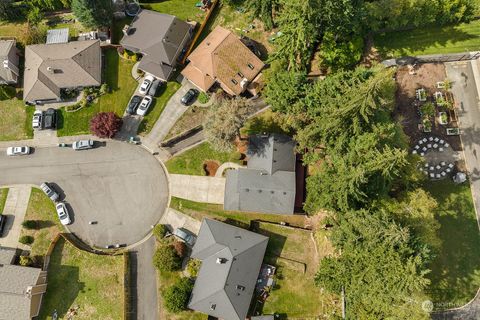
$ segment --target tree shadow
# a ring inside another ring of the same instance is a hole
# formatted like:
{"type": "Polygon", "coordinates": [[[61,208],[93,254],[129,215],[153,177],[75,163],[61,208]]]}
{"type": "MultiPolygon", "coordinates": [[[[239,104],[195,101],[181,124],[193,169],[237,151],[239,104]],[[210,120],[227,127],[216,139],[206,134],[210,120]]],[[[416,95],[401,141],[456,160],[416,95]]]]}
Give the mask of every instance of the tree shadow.
{"type": "Polygon", "coordinates": [[[64,128],[64,116],[62,111],[60,110],[59,109],[56,113],[57,121],[57,130],[60,130],[64,128]]]}
{"type": "Polygon", "coordinates": [[[114,49],[106,51],[105,58],[104,68],[103,69],[105,81],[108,85],[111,91],[117,91],[119,88],[118,84],[120,63],[118,53],[114,49]]]}
{"type": "Polygon", "coordinates": [[[50,258],[47,279],[48,284],[46,293],[44,294],[43,301],[39,317],[37,318],[40,320],[50,318],[54,311],[57,311],[59,318],[63,319],[71,307],[80,292],[84,290],[85,284],[79,281],[79,267],[75,266],[62,264],[63,252],[66,240],[60,239],[57,243],[50,258]]]}

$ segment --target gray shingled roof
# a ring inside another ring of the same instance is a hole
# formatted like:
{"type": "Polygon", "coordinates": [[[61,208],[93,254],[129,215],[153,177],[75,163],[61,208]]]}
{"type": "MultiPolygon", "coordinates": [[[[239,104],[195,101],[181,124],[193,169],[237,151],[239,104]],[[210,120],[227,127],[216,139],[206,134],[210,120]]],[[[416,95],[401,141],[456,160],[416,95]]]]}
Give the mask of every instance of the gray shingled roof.
{"type": "Polygon", "coordinates": [[[130,25],[128,35],[124,35],[120,43],[124,47],[131,51],[144,54],[142,60],[148,57],[148,63],[141,64],[141,69],[156,76],[167,80],[171,71],[161,67],[162,64],[172,66],[176,65],[176,59],[181,48],[180,47],[185,37],[189,34],[190,28],[189,24],[173,16],[149,10],[141,10],[134,19],[130,25]],[[163,77],[162,72],[170,71],[167,77],[163,77]]]}
{"type": "Polygon", "coordinates": [[[26,47],[25,54],[24,97],[25,101],[43,100],[56,99],[60,98],[60,89],[65,88],[74,88],[84,86],[99,86],[101,83],[101,52],[99,40],[87,40],[85,41],[76,41],[68,43],[31,45],[26,47]]]}
{"type": "Polygon", "coordinates": [[[16,249],[10,248],[0,247],[0,264],[12,264],[13,261],[16,253],[16,249]]]}
{"type": "Polygon", "coordinates": [[[268,238],[264,236],[214,220],[204,219],[201,226],[198,238],[192,252],[192,257],[203,261],[189,302],[189,308],[216,317],[226,320],[244,320],[247,315],[265,252],[268,242],[268,238]]]}
{"type": "Polygon", "coordinates": [[[296,187],[295,186],[295,152],[294,154],[295,143],[291,138],[283,135],[272,134],[270,135],[257,135],[249,137],[249,144],[247,154],[249,157],[247,167],[234,170],[227,171],[224,204],[224,210],[230,210],[259,212],[283,214],[292,214],[294,211],[296,187]]]}
{"type": "Polygon", "coordinates": [[[13,64],[13,68],[18,68],[18,58],[16,55],[16,51],[15,40],[0,40],[0,83],[5,82],[10,83],[8,82],[16,81],[16,77],[10,69],[4,67],[3,64],[4,61],[7,60],[12,64],[13,64]]]}

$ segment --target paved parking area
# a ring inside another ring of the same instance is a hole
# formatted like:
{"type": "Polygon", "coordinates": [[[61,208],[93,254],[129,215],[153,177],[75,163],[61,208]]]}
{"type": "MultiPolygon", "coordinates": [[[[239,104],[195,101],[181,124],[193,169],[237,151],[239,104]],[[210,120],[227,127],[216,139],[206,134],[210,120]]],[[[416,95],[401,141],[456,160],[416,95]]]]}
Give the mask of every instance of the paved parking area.
{"type": "Polygon", "coordinates": [[[179,228],[184,228],[192,232],[197,235],[198,235],[201,226],[201,222],[187,215],[172,208],[168,208],[166,212],[162,217],[160,223],[168,226],[172,230],[179,228]]]}
{"type": "Polygon", "coordinates": [[[198,176],[177,174],[170,174],[171,191],[172,196],[198,202],[218,204],[223,204],[224,202],[225,183],[226,179],[221,177],[198,176]]]}
{"type": "Polygon", "coordinates": [[[109,141],[104,145],[91,150],[75,151],[69,148],[49,147],[35,149],[32,155],[20,157],[6,157],[4,150],[0,150],[0,185],[25,184],[39,185],[43,181],[52,182],[71,211],[73,223],[68,228],[88,244],[100,247],[115,244],[133,244],[143,239],[160,219],[165,211],[168,199],[168,187],[167,176],[158,160],[141,147],[117,141],[109,141]],[[97,223],[89,224],[90,220],[97,223]]]}
{"type": "Polygon", "coordinates": [[[21,224],[23,221],[26,213],[31,192],[31,186],[27,185],[23,185],[19,186],[14,186],[10,187],[4,207],[3,214],[7,219],[4,230],[3,236],[0,240],[0,246],[15,248],[19,247],[19,239],[22,227],[21,224]]]}

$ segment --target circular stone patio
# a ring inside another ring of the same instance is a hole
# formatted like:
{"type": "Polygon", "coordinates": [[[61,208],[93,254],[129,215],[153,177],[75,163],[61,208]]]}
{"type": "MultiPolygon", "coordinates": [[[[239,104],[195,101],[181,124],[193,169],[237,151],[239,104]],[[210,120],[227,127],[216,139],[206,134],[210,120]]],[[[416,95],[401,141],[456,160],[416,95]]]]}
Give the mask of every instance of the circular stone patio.
{"type": "Polygon", "coordinates": [[[429,136],[418,140],[412,152],[413,154],[417,154],[425,159],[425,163],[419,167],[419,170],[426,174],[431,179],[443,179],[448,176],[452,176],[455,170],[455,163],[461,159],[460,153],[453,150],[451,146],[443,139],[433,136],[429,136]]]}

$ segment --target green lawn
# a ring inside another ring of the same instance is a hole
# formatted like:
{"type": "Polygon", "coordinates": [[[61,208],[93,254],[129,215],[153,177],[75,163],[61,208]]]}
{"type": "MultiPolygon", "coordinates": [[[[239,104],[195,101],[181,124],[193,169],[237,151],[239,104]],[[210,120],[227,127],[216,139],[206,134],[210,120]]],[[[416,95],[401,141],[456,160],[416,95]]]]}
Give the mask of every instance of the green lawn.
{"type": "Polygon", "coordinates": [[[443,243],[437,256],[430,266],[432,272],[428,275],[432,282],[431,287],[431,296],[434,302],[448,303],[449,308],[461,306],[471,300],[480,286],[480,235],[472,199],[470,188],[468,184],[456,185],[449,180],[435,182],[429,182],[425,187],[437,200],[439,204],[436,214],[441,227],[438,234],[443,243]]]}
{"type": "Polygon", "coordinates": [[[241,130],[242,135],[247,135],[266,133],[264,132],[271,133],[288,134],[281,126],[281,121],[278,113],[274,113],[271,109],[267,109],[267,110],[256,116],[250,119],[246,122],[244,126],[241,130]]]}
{"type": "Polygon", "coordinates": [[[31,248],[31,255],[36,256],[41,260],[45,254],[51,242],[59,232],[63,232],[63,227],[58,219],[54,203],[39,189],[33,187],[30,197],[26,214],[24,220],[33,220],[37,222],[37,229],[29,230],[22,228],[21,235],[29,235],[34,237],[34,241],[31,248]]]}
{"type": "MultiPolygon", "coordinates": [[[[18,37],[22,38],[20,36],[24,31],[26,29],[27,23],[25,22],[0,22],[0,36],[3,37],[18,37]]],[[[20,41],[20,39],[17,40],[20,41]]]]}
{"type": "Polygon", "coordinates": [[[52,254],[48,271],[48,286],[43,301],[39,319],[51,319],[52,312],[56,309],[58,313],[59,319],[66,319],[65,315],[70,307],[78,307],[77,314],[74,318],[78,320],[83,319],[95,319],[114,320],[123,318],[123,256],[107,256],[91,254],[77,249],[62,238],[58,241],[52,254]]]}
{"type": "Polygon", "coordinates": [[[196,175],[205,175],[205,171],[203,167],[204,162],[209,160],[218,161],[220,164],[226,162],[233,162],[240,163],[237,152],[216,152],[207,141],[198,146],[168,160],[165,164],[169,172],[170,173],[196,175]]]}
{"type": "Polygon", "coordinates": [[[328,242],[325,235],[325,231],[317,231],[323,234],[318,236],[316,243],[311,232],[267,223],[260,223],[256,231],[269,237],[269,241],[265,256],[265,261],[277,267],[277,282],[263,308],[263,314],[270,314],[276,313],[285,314],[290,318],[305,318],[314,319],[323,314],[334,312],[339,315],[338,304],[335,308],[335,300],[339,298],[329,294],[314,285],[314,277],[318,267],[318,262],[321,257],[332,253],[331,246],[318,242],[328,242]],[[327,253],[325,249],[317,255],[315,248],[317,242],[322,249],[330,248],[327,253]]]}
{"type": "Polygon", "coordinates": [[[139,127],[138,132],[141,136],[149,133],[160,116],[166,105],[169,100],[172,96],[181,86],[178,82],[168,82],[167,85],[162,88],[163,91],[158,94],[152,105],[151,105],[147,114],[143,119],[139,127]]]}
{"type": "Polygon", "coordinates": [[[85,134],[90,133],[89,126],[89,121],[96,113],[114,111],[118,116],[122,116],[130,98],[138,83],[131,77],[131,70],[134,63],[120,58],[114,49],[106,51],[106,56],[105,79],[109,86],[111,92],[99,98],[97,102],[76,112],[67,112],[62,107],[59,119],[57,135],[62,136],[85,134]]]}
{"type": "Polygon", "coordinates": [[[171,199],[170,207],[182,212],[200,221],[206,217],[213,218],[233,224],[246,227],[249,225],[251,220],[256,220],[256,219],[265,221],[278,222],[284,221],[297,226],[304,226],[305,222],[305,216],[301,215],[285,215],[269,214],[245,212],[233,211],[224,211],[222,205],[202,203],[173,197],[171,199]]]}
{"type": "Polygon", "coordinates": [[[480,49],[480,20],[475,20],[467,24],[462,24],[454,26],[436,27],[426,27],[418,29],[406,31],[393,32],[377,35],[374,39],[375,46],[384,58],[414,55],[437,54],[476,51],[480,49]]]}
{"type": "Polygon", "coordinates": [[[31,127],[31,121],[34,109],[33,107],[25,107],[23,101],[15,98],[12,99],[0,101],[0,141],[19,140],[33,138],[33,130],[31,127]]]}
{"type": "Polygon", "coordinates": [[[0,190],[0,215],[1,213],[2,215],[5,204],[9,189],[7,188],[3,188],[1,189],[0,190]]]}
{"type": "Polygon", "coordinates": [[[198,22],[202,22],[205,16],[205,12],[194,6],[199,2],[198,0],[169,0],[165,1],[158,1],[156,2],[140,3],[143,8],[152,10],[168,14],[173,15],[184,21],[189,20],[197,21],[198,22]]]}

